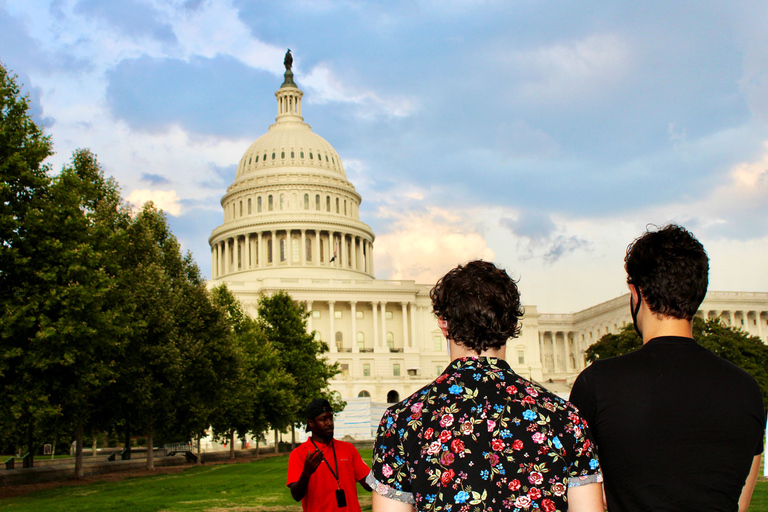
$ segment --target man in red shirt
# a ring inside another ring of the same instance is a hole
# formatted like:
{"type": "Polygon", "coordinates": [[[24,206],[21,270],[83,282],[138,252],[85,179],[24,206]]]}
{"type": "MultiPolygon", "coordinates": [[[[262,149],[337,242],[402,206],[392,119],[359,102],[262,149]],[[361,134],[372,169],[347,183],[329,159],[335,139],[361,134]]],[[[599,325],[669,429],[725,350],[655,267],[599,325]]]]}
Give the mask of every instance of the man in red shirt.
{"type": "Polygon", "coordinates": [[[333,412],[328,401],[323,399],[315,399],[306,408],[307,430],[312,433],[310,438],[290,453],[287,480],[287,485],[290,489],[292,497],[297,501],[301,500],[303,512],[322,512],[329,511],[360,512],[356,482],[360,483],[367,491],[372,491],[364,481],[370,470],[352,444],[333,439],[334,429],[333,412]]]}

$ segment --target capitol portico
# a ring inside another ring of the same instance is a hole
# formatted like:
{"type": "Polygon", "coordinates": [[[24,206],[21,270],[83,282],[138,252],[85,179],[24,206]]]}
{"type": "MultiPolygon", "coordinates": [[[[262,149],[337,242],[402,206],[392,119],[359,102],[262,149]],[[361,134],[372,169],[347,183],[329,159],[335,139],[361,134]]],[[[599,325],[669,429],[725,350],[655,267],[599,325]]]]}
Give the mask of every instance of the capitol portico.
{"type": "MultiPolygon", "coordinates": [[[[379,280],[374,277],[374,232],[359,218],[360,195],[346,177],[341,158],[327,141],[313,132],[302,116],[302,91],[295,85],[290,67],[277,93],[277,121],[247,149],[238,165],[236,177],[221,200],[225,220],[210,236],[213,275],[210,285],[225,283],[252,315],[260,297],[283,289],[297,301],[307,303],[309,329],[330,345],[329,360],[338,362],[342,371],[330,386],[344,398],[367,397],[376,402],[396,402],[433,380],[448,364],[446,344],[430,306],[429,291],[433,284],[420,284],[407,280],[379,280]]],[[[584,350],[605,334],[614,333],[631,321],[628,294],[571,314],[539,313],[534,305],[525,305],[522,335],[507,345],[507,360],[516,372],[563,393],[585,365],[584,350]]],[[[698,314],[706,318],[718,318],[766,341],[768,337],[768,293],[709,292],[698,314]]]]}

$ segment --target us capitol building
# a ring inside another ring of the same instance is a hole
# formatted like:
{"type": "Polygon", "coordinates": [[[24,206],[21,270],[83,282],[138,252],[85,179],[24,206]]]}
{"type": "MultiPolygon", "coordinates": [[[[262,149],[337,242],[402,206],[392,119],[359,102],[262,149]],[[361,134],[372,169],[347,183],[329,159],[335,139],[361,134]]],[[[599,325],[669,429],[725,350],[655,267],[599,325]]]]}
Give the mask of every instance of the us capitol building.
{"type": "MultiPolygon", "coordinates": [[[[277,121],[246,150],[237,168],[236,177],[221,200],[224,211],[224,222],[211,233],[212,286],[225,283],[249,313],[255,315],[259,297],[284,289],[298,302],[304,302],[309,312],[308,327],[330,346],[329,360],[340,363],[341,372],[330,385],[344,400],[368,396],[372,402],[396,402],[427,384],[443,371],[449,361],[445,340],[432,313],[429,292],[433,285],[406,280],[383,280],[374,278],[374,231],[359,218],[360,195],[346,176],[340,156],[326,140],[313,132],[302,116],[302,91],[297,87],[287,58],[284,84],[276,91],[277,121]]],[[[535,305],[526,305],[521,336],[507,344],[507,359],[514,371],[566,396],[572,382],[585,365],[585,350],[606,333],[615,333],[631,320],[628,294],[571,314],[539,313],[535,305]]],[[[716,317],[766,341],[768,334],[768,293],[709,292],[697,315],[708,318],[716,317]]]]}

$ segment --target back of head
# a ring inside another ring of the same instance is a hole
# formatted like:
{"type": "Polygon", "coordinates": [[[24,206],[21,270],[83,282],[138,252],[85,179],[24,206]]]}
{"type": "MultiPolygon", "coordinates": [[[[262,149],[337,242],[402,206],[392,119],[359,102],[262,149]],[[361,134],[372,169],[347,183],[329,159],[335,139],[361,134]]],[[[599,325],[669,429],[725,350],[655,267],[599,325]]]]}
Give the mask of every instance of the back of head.
{"type": "Polygon", "coordinates": [[[455,268],[442,277],[430,292],[435,314],[447,323],[448,338],[469,348],[478,353],[490,349],[497,349],[504,345],[509,338],[517,337],[520,333],[519,320],[523,315],[518,288],[515,281],[503,270],[488,262],[476,260],[455,268]]]}
{"type": "Polygon", "coordinates": [[[653,313],[668,317],[691,320],[698,309],[706,294],[708,283],[708,257],[702,245],[691,233],[681,226],[670,224],[654,231],[649,230],[637,239],[628,247],[625,259],[625,267],[629,283],[639,288],[643,299],[653,313]]]}

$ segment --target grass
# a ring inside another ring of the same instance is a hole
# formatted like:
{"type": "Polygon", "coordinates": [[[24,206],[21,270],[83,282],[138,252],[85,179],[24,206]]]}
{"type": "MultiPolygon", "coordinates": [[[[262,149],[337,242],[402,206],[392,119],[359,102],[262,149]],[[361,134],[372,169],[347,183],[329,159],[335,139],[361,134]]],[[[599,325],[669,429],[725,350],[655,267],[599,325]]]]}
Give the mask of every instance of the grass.
{"type": "MultiPolygon", "coordinates": [[[[254,460],[248,463],[228,464],[193,467],[179,473],[132,478],[116,482],[103,482],[80,486],[54,488],[19,497],[0,500],[0,512],[13,511],[28,511],[33,512],[78,510],[84,512],[105,510],[146,512],[205,511],[224,512],[228,511],[247,512],[265,511],[276,512],[301,511],[301,505],[293,501],[285,484],[288,457],[284,455],[254,460]]],[[[750,512],[768,512],[768,480],[761,478],[757,484],[750,507],[750,512]]],[[[358,493],[363,512],[371,510],[370,494],[359,488],[358,493]]],[[[360,450],[364,460],[371,460],[371,450],[360,450]]]]}
{"type": "MultiPolygon", "coordinates": [[[[19,497],[0,500],[0,511],[90,511],[121,510],[141,512],[206,511],[301,511],[301,505],[293,500],[286,485],[288,456],[280,456],[254,460],[250,463],[224,464],[196,467],[178,473],[125,479],[117,482],[103,482],[80,486],[54,488],[19,497]]],[[[363,511],[371,511],[371,495],[358,486],[358,493],[363,511]]],[[[371,460],[371,450],[360,450],[364,460],[371,460]]]]}

